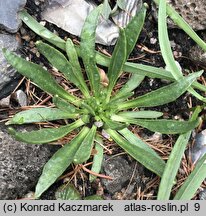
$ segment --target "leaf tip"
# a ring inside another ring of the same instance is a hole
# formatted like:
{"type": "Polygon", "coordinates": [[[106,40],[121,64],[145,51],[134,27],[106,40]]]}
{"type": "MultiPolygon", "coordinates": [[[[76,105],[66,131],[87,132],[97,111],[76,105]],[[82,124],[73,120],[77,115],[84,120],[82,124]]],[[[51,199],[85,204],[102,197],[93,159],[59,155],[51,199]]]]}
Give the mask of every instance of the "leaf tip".
{"type": "Polygon", "coordinates": [[[5,125],[11,125],[12,123],[10,120],[6,122],[5,125]]]}

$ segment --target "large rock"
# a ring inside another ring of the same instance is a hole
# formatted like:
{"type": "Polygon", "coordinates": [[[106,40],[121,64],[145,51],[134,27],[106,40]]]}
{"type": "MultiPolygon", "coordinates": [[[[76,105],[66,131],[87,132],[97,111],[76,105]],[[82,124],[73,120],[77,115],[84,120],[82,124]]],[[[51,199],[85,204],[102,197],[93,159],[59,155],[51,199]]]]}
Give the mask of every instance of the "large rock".
{"type": "MultiPolygon", "coordinates": [[[[110,193],[110,194],[114,194],[116,192],[120,192],[123,187],[127,185],[131,179],[131,178],[134,174],[134,163],[129,164],[129,162],[122,156],[118,156],[113,158],[107,157],[105,157],[103,164],[103,170],[107,176],[109,176],[113,178],[113,180],[108,180],[103,178],[101,179],[103,184],[105,187],[106,191],[110,193]]],[[[135,176],[134,178],[136,183],[139,183],[143,172],[143,166],[140,164],[138,164],[138,165],[135,172],[135,176]]]]}
{"type": "MultiPolygon", "coordinates": [[[[168,0],[167,2],[177,11],[194,30],[202,30],[206,29],[206,15],[205,10],[206,12],[206,1],[204,0],[168,0]]],[[[168,19],[168,27],[171,28],[177,28],[177,27],[171,19],[168,19]]],[[[153,8],[153,14],[155,18],[156,20],[157,18],[157,10],[155,5],[153,8]]]]}
{"type": "Polygon", "coordinates": [[[0,179],[0,199],[5,199],[3,200],[20,198],[33,188],[36,184],[39,177],[42,171],[44,164],[46,163],[53,153],[51,152],[55,149],[54,146],[46,145],[41,145],[25,144],[14,140],[11,136],[7,134],[6,128],[0,125],[0,174],[1,172],[0,179]]]}
{"type": "MultiPolygon", "coordinates": [[[[85,20],[88,15],[96,6],[92,0],[88,1],[82,0],[48,0],[48,4],[42,14],[42,18],[47,21],[56,25],[66,31],[77,36],[81,36],[81,31],[84,24],[85,20]]],[[[125,9],[120,12],[116,15],[112,17],[114,22],[110,20],[106,20],[102,17],[100,18],[99,23],[97,27],[96,34],[96,42],[105,45],[114,45],[119,35],[119,27],[126,27],[126,26],[135,14],[139,11],[142,6],[142,0],[127,0],[127,5],[125,9]]]]}
{"type": "Polygon", "coordinates": [[[26,3],[26,0],[11,0],[7,1],[3,0],[0,0],[0,28],[7,31],[11,33],[16,33],[19,28],[21,24],[21,22],[19,18],[18,17],[18,13],[21,9],[22,10],[26,3]]]}
{"type": "Polygon", "coordinates": [[[206,12],[205,14],[206,8],[206,1],[204,0],[168,0],[168,3],[173,6],[180,15],[191,25],[193,29],[197,30],[201,30],[206,29],[206,12]]]}
{"type": "Polygon", "coordinates": [[[2,50],[2,48],[6,48],[12,51],[16,51],[20,45],[16,39],[15,36],[12,35],[0,34],[0,76],[0,99],[7,96],[15,87],[17,83],[18,79],[18,78],[20,75],[16,73],[16,71],[12,68],[14,67],[9,66],[6,60],[3,55],[2,50]]]}

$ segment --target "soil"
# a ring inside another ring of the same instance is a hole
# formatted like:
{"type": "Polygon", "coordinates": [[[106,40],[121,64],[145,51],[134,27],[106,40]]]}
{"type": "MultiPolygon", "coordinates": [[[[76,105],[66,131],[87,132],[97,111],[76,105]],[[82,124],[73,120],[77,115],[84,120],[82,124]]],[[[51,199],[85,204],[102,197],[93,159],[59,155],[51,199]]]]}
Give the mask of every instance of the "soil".
{"type": "MultiPolygon", "coordinates": [[[[155,175],[138,164],[136,169],[143,169],[145,172],[140,172],[139,181],[135,183],[135,177],[133,177],[132,181],[126,181],[118,192],[110,193],[106,189],[99,177],[93,184],[88,181],[88,174],[80,169],[72,180],[74,184],[81,193],[83,197],[94,194],[100,194],[106,199],[156,199],[157,191],[159,183],[159,178],[155,175]],[[128,186],[134,185],[133,188],[128,186]]],[[[164,62],[161,55],[158,40],[157,23],[152,14],[151,5],[151,0],[147,0],[149,7],[143,30],[133,51],[130,56],[129,61],[159,67],[165,67],[164,62]],[[157,41],[156,43],[151,43],[151,41],[157,41]]],[[[173,49],[176,59],[183,68],[183,72],[187,74],[187,70],[194,71],[200,70],[202,69],[201,65],[195,64],[189,57],[189,52],[194,43],[181,29],[171,29],[169,32],[170,40],[173,41],[173,49]]],[[[195,98],[187,93],[186,93],[174,102],[153,109],[164,112],[165,118],[188,119],[189,115],[189,107],[192,106],[201,105],[201,102],[196,100],[195,98]]],[[[18,34],[19,38],[22,42],[22,48],[21,52],[23,56],[27,57],[32,61],[44,65],[48,68],[51,68],[43,56],[39,56],[35,47],[34,43],[41,38],[33,33],[24,23],[18,34]]],[[[136,134],[137,134],[150,145],[166,160],[171,151],[172,147],[176,140],[177,136],[166,135],[155,138],[152,133],[145,129],[139,128],[133,128],[136,134]]],[[[25,90],[28,95],[30,105],[39,103],[39,101],[34,95],[38,96],[42,101],[48,97],[48,95],[32,85],[26,79],[18,88],[25,90]],[[31,94],[27,92],[29,92],[34,92],[31,94]]],[[[135,91],[136,96],[144,94],[150,91],[166,85],[166,82],[159,79],[152,79],[147,77],[135,91]]],[[[185,157],[182,162],[181,168],[178,175],[177,185],[173,188],[173,195],[185,177],[190,173],[192,165],[186,156],[185,157]]],[[[34,2],[36,1],[28,0],[26,7],[29,13],[35,16],[38,21],[40,21],[40,13],[46,4],[42,3],[37,7],[34,2]]],[[[112,153],[112,155],[106,152],[107,157],[115,157],[120,155],[131,164],[135,164],[134,160],[124,153],[124,152],[114,144],[109,147],[112,153]]],[[[44,193],[41,199],[54,199],[54,194],[56,190],[63,182],[68,181],[68,177],[54,184],[48,191],[44,193]]],[[[46,22],[46,26],[49,30],[57,32],[62,38],[69,37],[78,41],[79,41],[79,38],[67,33],[53,25],[46,22]]],[[[103,49],[111,54],[114,47],[106,47],[101,45],[97,45],[97,49],[101,50],[103,49]]],[[[123,84],[127,80],[127,76],[125,76],[120,78],[119,83],[123,84]]],[[[78,167],[70,167],[66,173],[71,172],[78,167]]],[[[53,102],[49,99],[43,105],[49,105],[53,102]]],[[[197,129],[200,130],[204,129],[204,126],[197,129]]],[[[206,184],[202,184],[203,188],[206,188],[206,184]]],[[[198,199],[198,195],[197,195],[192,199],[198,199]]],[[[132,171],[134,173],[134,167],[132,171]]]]}

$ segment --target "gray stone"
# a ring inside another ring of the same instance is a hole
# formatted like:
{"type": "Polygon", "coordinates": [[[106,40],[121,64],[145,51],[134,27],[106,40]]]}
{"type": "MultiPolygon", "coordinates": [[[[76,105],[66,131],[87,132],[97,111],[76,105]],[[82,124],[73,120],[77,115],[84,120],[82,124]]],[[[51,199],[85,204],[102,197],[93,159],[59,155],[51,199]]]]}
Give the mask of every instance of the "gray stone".
{"type": "Polygon", "coordinates": [[[25,144],[14,140],[11,136],[7,134],[6,129],[0,124],[0,174],[1,172],[0,179],[0,199],[4,199],[4,200],[20,198],[30,191],[35,186],[40,175],[43,167],[45,163],[46,163],[53,153],[51,152],[54,150],[54,146],[46,145],[35,145],[25,144]]]}
{"type": "Polygon", "coordinates": [[[206,8],[206,1],[200,0],[169,0],[168,3],[173,6],[180,15],[190,24],[193,29],[197,30],[201,30],[206,29],[206,12],[205,14],[206,8]]]}
{"type": "Polygon", "coordinates": [[[21,107],[26,106],[27,106],[27,95],[21,90],[17,90],[14,95],[15,98],[18,103],[21,107]]]}
{"type": "Polygon", "coordinates": [[[206,189],[202,190],[199,194],[199,200],[206,200],[206,189]]]}
{"type": "Polygon", "coordinates": [[[127,2],[125,10],[120,11],[117,15],[113,16],[112,17],[112,18],[117,26],[124,28],[127,26],[127,25],[136,14],[142,7],[142,0],[127,0],[127,2]]]}
{"type": "Polygon", "coordinates": [[[103,169],[105,173],[105,175],[109,176],[113,178],[113,180],[102,179],[102,182],[106,189],[110,194],[114,194],[114,193],[119,191],[124,187],[126,183],[128,183],[132,176],[133,170],[134,167],[129,165],[129,163],[121,156],[116,156],[118,157],[110,158],[105,158],[104,162],[103,163],[103,169]]]}
{"type": "MultiPolygon", "coordinates": [[[[167,2],[177,11],[194,30],[202,30],[206,29],[206,12],[205,14],[206,8],[206,1],[204,0],[168,0],[167,2]]],[[[177,27],[172,20],[168,19],[168,27],[171,28],[177,28],[177,27]]],[[[156,20],[157,18],[157,11],[155,5],[153,8],[153,14],[155,18],[156,20]]]]}
{"type": "MultiPolygon", "coordinates": [[[[77,36],[80,36],[81,32],[84,22],[90,11],[96,7],[93,0],[48,0],[48,4],[42,14],[43,19],[56,25],[66,31],[77,36]]],[[[116,16],[112,16],[113,22],[108,19],[104,19],[103,17],[100,17],[99,23],[97,27],[96,34],[96,42],[105,45],[114,45],[119,35],[119,27],[126,27],[126,26],[132,18],[140,9],[142,5],[142,0],[127,0],[127,4],[125,10],[121,10],[116,16]]]]}
{"type": "Polygon", "coordinates": [[[192,162],[195,163],[206,153],[206,130],[201,131],[203,132],[197,134],[195,137],[195,141],[191,149],[191,153],[190,151],[192,162]]]}
{"type": "Polygon", "coordinates": [[[21,22],[19,18],[18,17],[18,13],[21,9],[22,10],[26,3],[26,0],[11,0],[7,1],[3,0],[0,0],[0,28],[7,31],[11,33],[13,33],[17,32],[21,24],[21,22]]]}
{"type": "Polygon", "coordinates": [[[12,51],[16,51],[20,45],[16,39],[15,36],[12,35],[0,34],[0,66],[1,64],[0,71],[0,99],[4,97],[6,93],[4,87],[6,87],[8,84],[9,82],[9,88],[12,88],[12,86],[10,82],[14,79],[14,80],[20,75],[16,73],[15,69],[12,68],[14,67],[9,66],[6,60],[3,55],[2,50],[2,48],[6,48],[12,51]]]}
{"type": "MultiPolygon", "coordinates": [[[[50,0],[48,5],[45,9],[42,14],[42,19],[54,24],[60,28],[61,28],[66,31],[77,36],[80,36],[83,25],[88,14],[90,12],[94,9],[95,5],[90,1],[78,0],[57,1],[52,1],[50,0]]],[[[96,31],[96,42],[101,44],[108,45],[114,44],[119,35],[119,30],[117,26],[112,22],[110,20],[106,20],[102,17],[99,22],[99,24],[96,31]]]]}

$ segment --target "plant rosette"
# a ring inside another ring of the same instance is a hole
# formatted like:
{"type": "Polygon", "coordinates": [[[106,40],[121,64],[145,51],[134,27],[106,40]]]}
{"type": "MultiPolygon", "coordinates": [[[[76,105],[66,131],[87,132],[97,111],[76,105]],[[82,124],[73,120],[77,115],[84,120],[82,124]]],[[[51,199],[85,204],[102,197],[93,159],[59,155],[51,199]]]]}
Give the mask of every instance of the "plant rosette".
{"type": "MultiPolygon", "coordinates": [[[[144,142],[129,130],[129,125],[137,125],[146,128],[151,131],[166,134],[183,134],[198,126],[198,118],[187,121],[183,121],[160,119],[164,113],[142,109],[146,108],[158,106],[174,101],[190,88],[190,87],[203,72],[192,73],[187,76],[182,76],[177,80],[171,82],[171,84],[136,98],[133,96],[133,90],[137,88],[144,78],[144,75],[133,73],[131,77],[123,87],[115,93],[113,90],[120,76],[123,72],[124,65],[128,57],[135,45],[144,23],[146,11],[144,5],[139,13],[132,19],[125,29],[120,29],[120,36],[116,44],[111,58],[108,65],[107,74],[97,67],[96,60],[97,53],[95,50],[95,32],[102,9],[102,4],[90,13],[86,20],[81,33],[81,43],[78,49],[69,38],[66,42],[50,32],[40,25],[24,11],[20,15],[23,20],[30,21],[32,25],[39,26],[36,30],[41,36],[41,33],[52,43],[66,51],[66,53],[61,52],[52,46],[41,41],[36,42],[36,46],[40,53],[46,57],[50,64],[61,72],[68,81],[72,83],[80,90],[82,95],[73,95],[60,86],[51,74],[41,66],[28,61],[3,48],[4,55],[8,62],[20,73],[28,78],[40,88],[46,92],[53,96],[54,108],[45,108],[39,107],[17,113],[6,123],[7,125],[18,124],[24,124],[53,121],[65,119],[68,123],[57,128],[44,128],[29,132],[19,132],[10,127],[9,128],[10,133],[18,140],[31,144],[43,144],[58,140],[75,130],[77,134],[72,140],[57,151],[45,165],[36,187],[35,198],[39,198],[43,192],[47,190],[65,171],[71,163],[81,164],[91,158],[91,153],[94,148],[93,162],[91,170],[96,173],[100,173],[103,156],[103,142],[102,135],[108,139],[114,141],[131,156],[142,164],[148,169],[159,176],[163,175],[165,163],[157,153],[144,142]],[[78,57],[82,59],[89,85],[87,85],[78,57]],[[135,108],[137,110],[141,108],[139,111],[131,111],[135,108]]],[[[92,174],[89,179],[92,181],[96,178],[92,174]]]]}

